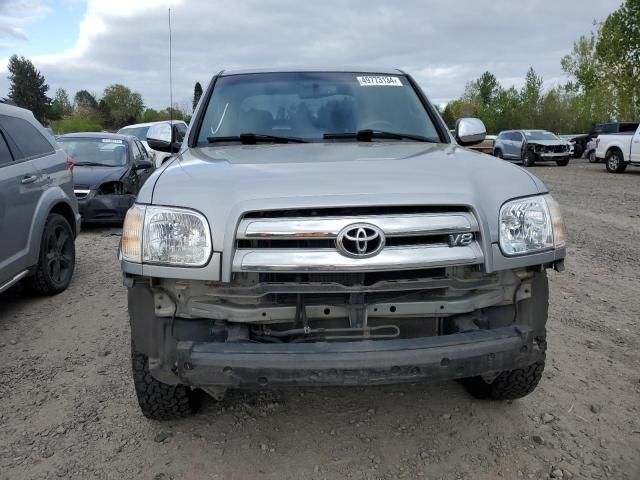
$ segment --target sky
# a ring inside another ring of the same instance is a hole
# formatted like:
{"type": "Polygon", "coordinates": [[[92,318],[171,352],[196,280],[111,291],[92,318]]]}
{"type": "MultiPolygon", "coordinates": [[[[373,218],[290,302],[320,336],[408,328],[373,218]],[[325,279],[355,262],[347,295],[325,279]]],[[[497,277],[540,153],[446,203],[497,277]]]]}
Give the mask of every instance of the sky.
{"type": "Polygon", "coordinates": [[[52,96],[57,88],[65,88],[71,97],[82,88],[100,96],[106,86],[119,82],[141,93],[147,106],[158,109],[169,105],[169,57],[168,8],[172,13],[174,102],[189,105],[195,82],[200,81],[205,89],[212,76],[223,69],[307,65],[398,67],[412,74],[433,102],[443,104],[460,96],[466,83],[477,78],[488,69],[505,86],[521,87],[526,70],[532,65],[548,87],[567,81],[560,67],[560,57],[570,52],[574,41],[593,30],[593,20],[602,20],[621,4],[621,0],[459,0],[455,1],[411,0],[381,1],[373,0],[46,0],[0,0],[0,97],[6,96],[8,87],[6,63],[13,53],[30,58],[46,79],[52,96]]]}

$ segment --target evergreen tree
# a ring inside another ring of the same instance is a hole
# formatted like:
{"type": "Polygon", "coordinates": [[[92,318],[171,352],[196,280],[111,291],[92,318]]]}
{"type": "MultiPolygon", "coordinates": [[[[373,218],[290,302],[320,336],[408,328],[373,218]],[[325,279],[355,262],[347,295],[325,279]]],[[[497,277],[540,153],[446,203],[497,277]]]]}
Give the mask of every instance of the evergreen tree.
{"type": "Polygon", "coordinates": [[[203,90],[201,85],[200,82],[196,82],[194,87],[193,102],[193,109],[194,111],[203,93],[203,90]]]}
{"type": "Polygon", "coordinates": [[[31,61],[23,57],[19,57],[14,54],[9,60],[8,68],[10,84],[9,89],[9,97],[16,105],[30,110],[39,121],[43,122],[49,110],[51,100],[46,94],[49,89],[44,77],[35,67],[31,61]]]}

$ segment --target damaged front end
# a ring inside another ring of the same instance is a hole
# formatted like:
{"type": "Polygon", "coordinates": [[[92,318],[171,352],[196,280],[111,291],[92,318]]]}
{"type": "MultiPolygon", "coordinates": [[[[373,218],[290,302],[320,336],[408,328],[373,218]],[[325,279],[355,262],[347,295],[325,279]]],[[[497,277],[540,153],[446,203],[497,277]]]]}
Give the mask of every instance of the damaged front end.
{"type": "Polygon", "coordinates": [[[82,221],[86,223],[95,222],[106,223],[111,222],[120,223],[124,220],[127,210],[132,206],[135,201],[136,195],[126,183],[121,181],[108,181],[93,189],[88,185],[75,185],[74,190],[78,203],[82,221]]]}
{"type": "Polygon", "coordinates": [[[135,345],[149,356],[150,372],[163,383],[196,385],[212,392],[233,386],[371,384],[416,380],[422,378],[462,378],[479,374],[489,378],[503,370],[531,364],[541,357],[540,343],[544,342],[548,292],[545,273],[529,269],[484,273],[474,266],[456,266],[401,272],[342,273],[257,273],[237,274],[231,283],[188,280],[128,277],[132,334],[135,345]]]}
{"type": "Polygon", "coordinates": [[[526,155],[532,155],[535,159],[535,161],[555,161],[560,165],[565,165],[568,163],[571,156],[570,146],[567,144],[559,144],[539,143],[535,141],[528,141],[525,145],[526,155]]]}

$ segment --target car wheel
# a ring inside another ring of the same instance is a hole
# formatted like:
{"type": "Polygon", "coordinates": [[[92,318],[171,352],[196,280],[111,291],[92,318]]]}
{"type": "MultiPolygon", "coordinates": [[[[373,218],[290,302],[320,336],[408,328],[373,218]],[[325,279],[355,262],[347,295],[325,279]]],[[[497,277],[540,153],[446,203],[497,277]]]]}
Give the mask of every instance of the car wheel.
{"type": "Polygon", "coordinates": [[[524,167],[530,167],[534,165],[535,163],[536,157],[535,153],[531,151],[526,151],[522,163],[524,167]]]}
{"type": "Polygon", "coordinates": [[[596,163],[598,162],[598,158],[596,156],[595,151],[590,151],[588,155],[588,159],[589,163],[596,163]]]}
{"type": "Polygon", "coordinates": [[[139,405],[144,416],[153,420],[169,420],[183,418],[190,416],[198,411],[202,403],[204,392],[184,385],[172,385],[163,383],[155,379],[151,374],[149,370],[148,356],[136,350],[132,341],[131,350],[132,368],[134,385],[139,405]]]}
{"type": "Polygon", "coordinates": [[[556,160],[556,164],[559,166],[566,166],[569,164],[570,158],[568,157],[558,160],[556,160]]]}
{"type": "Polygon", "coordinates": [[[625,171],[627,165],[623,160],[621,152],[618,150],[611,150],[608,154],[605,160],[606,168],[610,173],[621,173],[625,171]]]}
{"type": "Polygon", "coordinates": [[[545,361],[540,361],[526,367],[509,371],[503,372],[492,382],[488,383],[481,377],[474,377],[462,380],[462,383],[469,393],[476,398],[480,399],[503,400],[513,400],[521,398],[533,392],[537,386],[542,376],[545,365],[545,361]]]}
{"type": "Polygon", "coordinates": [[[545,365],[546,340],[540,340],[538,344],[543,355],[543,359],[536,362],[523,368],[502,372],[490,383],[486,381],[481,377],[473,377],[461,380],[462,384],[472,396],[479,399],[502,400],[512,400],[521,398],[533,392],[541,380],[545,365]]]}
{"type": "Polygon", "coordinates": [[[64,291],[70,284],[75,267],[75,247],[73,231],[67,220],[60,214],[50,214],[46,221],[40,246],[39,259],[35,274],[30,279],[30,287],[35,293],[43,295],[52,295],[64,291]]]}
{"type": "Polygon", "coordinates": [[[494,156],[498,158],[503,159],[503,154],[501,150],[500,149],[496,149],[494,152],[494,156]]]}

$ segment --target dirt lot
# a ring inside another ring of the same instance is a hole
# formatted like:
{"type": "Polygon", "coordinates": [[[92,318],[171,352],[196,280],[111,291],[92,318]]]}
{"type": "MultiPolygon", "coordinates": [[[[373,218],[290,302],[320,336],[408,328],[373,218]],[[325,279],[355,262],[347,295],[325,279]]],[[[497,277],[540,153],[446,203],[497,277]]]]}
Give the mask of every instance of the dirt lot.
{"type": "Polygon", "coordinates": [[[563,205],[571,239],[566,272],[550,274],[552,293],[547,370],[539,388],[530,397],[516,402],[493,403],[475,401],[455,382],[367,388],[242,393],[233,391],[221,405],[207,399],[201,414],[184,421],[161,423],[147,421],[138,410],[130,377],[128,324],[125,293],[115,255],[120,233],[113,229],[86,229],[77,240],[79,262],[73,283],[67,292],[53,298],[27,298],[19,288],[0,296],[0,479],[40,478],[181,479],[392,479],[396,478],[451,479],[589,478],[640,479],[640,282],[640,169],[631,169],[624,175],[607,174],[602,166],[576,161],[568,167],[542,166],[533,168],[563,205]]]}

